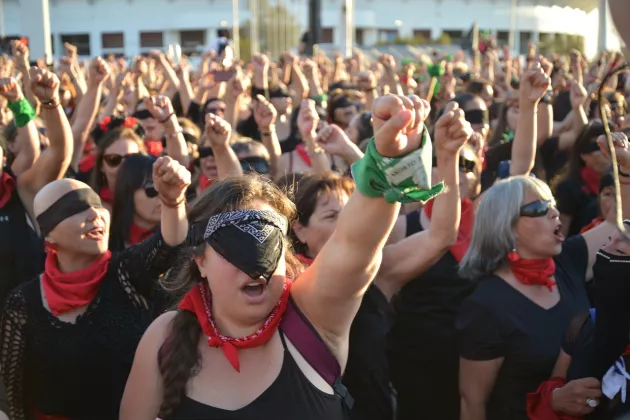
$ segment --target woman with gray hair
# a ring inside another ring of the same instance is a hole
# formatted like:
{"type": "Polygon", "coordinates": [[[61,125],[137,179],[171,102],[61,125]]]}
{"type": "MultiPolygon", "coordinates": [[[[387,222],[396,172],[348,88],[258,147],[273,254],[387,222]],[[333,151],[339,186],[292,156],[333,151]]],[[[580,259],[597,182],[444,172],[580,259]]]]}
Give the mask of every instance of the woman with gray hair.
{"type": "MultiPolygon", "coordinates": [[[[517,176],[498,182],[485,193],[476,213],[471,244],[460,265],[460,275],[478,282],[475,292],[464,301],[457,322],[460,339],[460,370],[461,420],[527,419],[526,395],[536,391],[539,385],[551,377],[564,334],[573,316],[590,307],[584,283],[590,278],[598,250],[607,243],[615,228],[614,224],[605,222],[585,233],[565,240],[552,194],[545,182],[526,176],[517,176]]],[[[601,394],[599,382],[591,377],[559,385],[549,396],[550,409],[564,406],[563,401],[583,401],[585,415],[592,411],[601,394]]],[[[630,156],[627,138],[622,133],[613,133],[618,163],[621,174],[630,173],[630,156]]],[[[630,177],[621,177],[621,191],[624,217],[630,216],[630,177]]],[[[604,136],[597,139],[602,152],[609,156],[604,136]]]]}

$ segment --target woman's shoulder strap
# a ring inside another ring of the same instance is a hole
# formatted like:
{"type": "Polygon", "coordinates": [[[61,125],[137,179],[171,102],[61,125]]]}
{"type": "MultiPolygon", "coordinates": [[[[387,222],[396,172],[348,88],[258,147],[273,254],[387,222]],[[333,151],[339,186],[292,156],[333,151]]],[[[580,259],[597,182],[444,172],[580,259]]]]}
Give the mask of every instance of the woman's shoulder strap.
{"type": "Polygon", "coordinates": [[[286,310],[280,324],[280,329],[302,356],[309,364],[333,389],[336,394],[341,397],[345,405],[351,408],[354,401],[345,387],[341,382],[341,368],[337,360],[323,340],[312,325],[299,309],[292,299],[289,299],[286,310]]]}

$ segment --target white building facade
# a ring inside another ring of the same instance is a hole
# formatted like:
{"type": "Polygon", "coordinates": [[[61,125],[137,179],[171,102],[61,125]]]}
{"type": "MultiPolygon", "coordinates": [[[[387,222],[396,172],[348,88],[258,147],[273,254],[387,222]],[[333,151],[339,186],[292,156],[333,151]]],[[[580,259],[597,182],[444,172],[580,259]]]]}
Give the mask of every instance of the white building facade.
{"type": "MultiPolygon", "coordinates": [[[[515,28],[514,47],[522,52],[530,41],[538,42],[542,37],[583,36],[586,54],[592,56],[597,52],[598,44],[599,13],[597,0],[522,1],[502,0],[354,0],[355,43],[359,46],[369,46],[394,38],[420,36],[426,39],[437,39],[444,32],[455,41],[465,35],[476,20],[480,29],[489,31],[497,37],[501,43],[507,43],[510,27],[515,28]]],[[[57,59],[63,50],[63,42],[67,41],[79,46],[81,56],[93,56],[113,53],[130,56],[179,43],[185,52],[202,51],[216,36],[217,28],[232,27],[233,5],[232,0],[49,0],[50,31],[53,54],[57,59]]],[[[0,0],[3,5],[5,35],[10,36],[27,36],[34,30],[30,10],[41,6],[43,0],[0,0]]],[[[272,5],[282,4],[287,13],[276,22],[263,22],[267,25],[290,23],[299,27],[300,32],[306,30],[308,23],[308,0],[239,0],[239,22],[244,24],[252,19],[250,1],[265,2],[272,5]]],[[[344,36],[343,0],[322,0],[322,41],[341,46],[344,36]]],[[[608,48],[615,49],[620,46],[613,28],[609,29],[608,48]]],[[[292,33],[292,40],[283,39],[293,45],[299,43],[299,37],[292,33]]]]}

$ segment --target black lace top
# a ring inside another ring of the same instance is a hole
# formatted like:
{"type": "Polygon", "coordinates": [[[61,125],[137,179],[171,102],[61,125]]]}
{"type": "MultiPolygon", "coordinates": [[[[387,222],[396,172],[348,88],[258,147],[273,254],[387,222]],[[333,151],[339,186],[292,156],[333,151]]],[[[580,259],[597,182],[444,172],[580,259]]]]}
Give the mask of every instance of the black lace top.
{"type": "Polygon", "coordinates": [[[20,285],[8,297],[0,325],[0,369],[6,386],[11,420],[25,420],[34,409],[43,414],[62,416],[72,420],[118,420],[119,406],[140,338],[159,312],[157,279],[173,265],[178,247],[167,246],[159,232],[146,241],[114,255],[96,297],[74,323],[64,323],[43,307],[39,278],[20,285]]]}

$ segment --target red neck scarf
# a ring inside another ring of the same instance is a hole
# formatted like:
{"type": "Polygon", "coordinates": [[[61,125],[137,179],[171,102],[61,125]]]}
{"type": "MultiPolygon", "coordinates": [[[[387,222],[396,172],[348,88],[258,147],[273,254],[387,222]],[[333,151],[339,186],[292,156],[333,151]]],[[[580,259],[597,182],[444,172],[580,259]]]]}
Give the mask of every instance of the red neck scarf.
{"type": "Polygon", "coordinates": [[[12,196],[15,189],[15,180],[10,174],[5,171],[4,170],[0,176],[0,208],[7,204],[12,196]]]}
{"type": "Polygon", "coordinates": [[[256,347],[264,344],[270,340],[277,329],[284,313],[286,309],[289,297],[291,282],[285,281],[282,294],[278,302],[267,319],[259,329],[254,333],[246,337],[238,338],[223,336],[220,332],[214,320],[211,310],[212,305],[210,292],[204,282],[198,284],[189,291],[179,305],[179,309],[192,312],[196,315],[204,334],[208,337],[208,346],[222,349],[227,359],[237,372],[240,372],[240,366],[237,349],[250,348],[256,347]]]}
{"type": "MultiPolygon", "coordinates": [[[[474,224],[474,206],[472,201],[467,197],[461,198],[461,216],[457,239],[454,245],[450,248],[450,252],[457,261],[461,262],[469,247],[472,237],[472,232],[474,224]]],[[[430,220],[435,200],[430,200],[424,207],[425,213],[430,220]]]]}
{"type": "Polygon", "coordinates": [[[153,229],[146,229],[141,227],[134,223],[132,223],[129,233],[128,240],[128,246],[132,246],[142,242],[153,235],[154,232],[153,229]]]}
{"type": "Polygon", "coordinates": [[[508,254],[509,266],[512,272],[520,283],[527,285],[544,285],[551,291],[556,282],[551,278],[555,272],[555,263],[552,258],[542,259],[521,259],[516,251],[513,251],[508,254]]]}
{"type": "Polygon", "coordinates": [[[205,191],[208,188],[214,184],[216,182],[213,180],[208,178],[205,174],[201,173],[200,177],[199,178],[199,188],[201,192],[205,191]]]}
{"type": "Polygon", "coordinates": [[[304,144],[298,144],[295,149],[295,150],[302,160],[306,163],[308,167],[312,167],[312,163],[306,147],[304,144]]]}
{"type": "Polygon", "coordinates": [[[156,141],[153,140],[149,141],[145,141],[145,146],[147,150],[147,153],[152,156],[157,157],[161,156],[163,152],[163,145],[161,141],[156,141]]]}
{"type": "Polygon", "coordinates": [[[111,252],[107,251],[96,261],[89,266],[83,269],[67,273],[62,273],[58,267],[57,255],[52,252],[48,252],[45,264],[45,270],[42,276],[42,283],[46,300],[51,312],[56,316],[67,311],[87,305],[93,300],[97,293],[101,283],[107,272],[111,258],[111,252]]]}
{"type": "Polygon", "coordinates": [[[581,170],[580,175],[583,182],[582,189],[585,193],[592,195],[598,195],[599,191],[599,187],[600,177],[598,173],[592,168],[585,165],[581,170]]]}
{"type": "Polygon", "coordinates": [[[308,268],[313,263],[314,259],[311,258],[301,254],[297,254],[297,257],[300,262],[305,266],[308,268]]]}
{"type": "Polygon", "coordinates": [[[597,217],[591,221],[591,223],[584,227],[580,230],[580,234],[582,234],[592,229],[602,223],[605,220],[601,217],[597,217]]]}
{"type": "Polygon", "coordinates": [[[113,203],[114,195],[110,188],[107,186],[102,186],[99,195],[102,201],[109,204],[113,203]]]}

